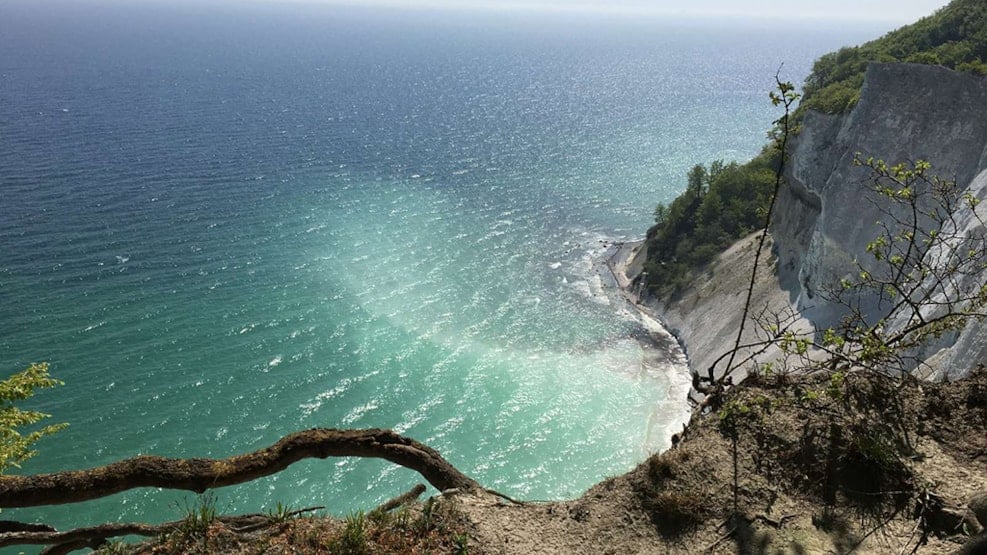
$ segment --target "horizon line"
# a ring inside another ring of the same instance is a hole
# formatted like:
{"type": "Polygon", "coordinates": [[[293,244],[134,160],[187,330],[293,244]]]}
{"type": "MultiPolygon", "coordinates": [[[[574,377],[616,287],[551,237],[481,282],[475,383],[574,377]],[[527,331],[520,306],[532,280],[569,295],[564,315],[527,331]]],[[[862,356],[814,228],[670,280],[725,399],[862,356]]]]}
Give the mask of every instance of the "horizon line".
{"type": "Polygon", "coordinates": [[[507,14],[541,13],[546,14],[594,15],[624,17],[670,17],[694,19],[712,18],[723,20],[806,21],[876,23],[893,23],[899,25],[908,25],[935,12],[914,16],[889,14],[885,16],[870,14],[848,17],[822,10],[798,13],[750,13],[739,10],[698,10],[676,9],[636,5],[632,6],[605,6],[598,4],[574,4],[557,1],[532,3],[519,0],[478,0],[466,4],[451,0],[245,0],[252,4],[289,4],[323,6],[329,7],[338,6],[357,8],[379,8],[415,11],[441,11],[467,13],[471,12],[507,14]]]}

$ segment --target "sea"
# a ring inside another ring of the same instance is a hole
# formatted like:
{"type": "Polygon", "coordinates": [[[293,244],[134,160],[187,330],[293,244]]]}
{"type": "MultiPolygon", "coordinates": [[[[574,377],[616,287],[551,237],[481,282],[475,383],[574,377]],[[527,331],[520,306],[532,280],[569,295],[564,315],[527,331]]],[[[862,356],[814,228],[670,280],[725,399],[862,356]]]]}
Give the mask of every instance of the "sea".
{"type": "MultiPolygon", "coordinates": [[[[225,457],[266,447],[288,433],[315,427],[393,429],[438,449],[453,464],[488,487],[527,501],[571,498],[665,448],[686,419],[687,364],[676,341],[622,300],[604,262],[616,243],[643,238],[657,202],[668,202],[684,188],[687,169],[713,160],[744,161],[759,152],[778,111],[767,99],[776,75],[799,84],[822,53],[878,36],[886,27],[825,22],[368,7],[311,3],[66,1],[0,1],[0,377],[45,360],[64,386],[40,392],[26,405],[70,426],[37,444],[38,455],[11,474],[89,468],[143,453],[174,457],[225,457]]],[[[378,460],[342,458],[301,462],[274,476],[215,491],[216,507],[229,514],[321,505],[337,516],[368,509],[423,480],[412,471],[378,460]]],[[[3,511],[3,517],[68,527],[114,521],[167,521],[199,502],[194,493],[141,489],[82,504],[3,511]]]]}

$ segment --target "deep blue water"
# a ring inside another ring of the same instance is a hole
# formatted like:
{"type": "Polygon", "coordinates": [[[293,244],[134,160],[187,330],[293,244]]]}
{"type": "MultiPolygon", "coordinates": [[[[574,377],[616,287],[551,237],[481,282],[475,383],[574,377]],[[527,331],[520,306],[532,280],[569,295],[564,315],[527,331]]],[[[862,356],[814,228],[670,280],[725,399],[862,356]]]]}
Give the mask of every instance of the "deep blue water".
{"type": "MultiPolygon", "coordinates": [[[[66,386],[39,394],[34,405],[71,426],[40,446],[24,473],[93,466],[140,453],[220,457],[259,448],[307,427],[391,427],[430,444],[482,483],[523,499],[573,497],[607,475],[623,472],[666,445],[686,414],[681,391],[685,367],[673,340],[643,341],[642,323],[614,294],[601,263],[610,242],[642,237],[656,202],[669,200],[682,188],[688,167],[714,159],[743,160],[757,153],[776,114],[766,99],[776,73],[800,82],[816,55],[876,35],[873,29],[704,21],[633,20],[362,9],[304,5],[201,7],[54,2],[0,2],[0,376],[45,359],[66,386]]],[[[342,459],[301,463],[277,476],[217,492],[221,509],[253,513],[283,501],[293,506],[324,504],[337,514],[368,507],[409,487],[418,476],[383,462],[342,459]]],[[[160,520],[178,517],[177,503],[191,494],[142,490],[79,506],[4,512],[4,517],[44,520],[62,526],[112,520],[160,520]]]]}

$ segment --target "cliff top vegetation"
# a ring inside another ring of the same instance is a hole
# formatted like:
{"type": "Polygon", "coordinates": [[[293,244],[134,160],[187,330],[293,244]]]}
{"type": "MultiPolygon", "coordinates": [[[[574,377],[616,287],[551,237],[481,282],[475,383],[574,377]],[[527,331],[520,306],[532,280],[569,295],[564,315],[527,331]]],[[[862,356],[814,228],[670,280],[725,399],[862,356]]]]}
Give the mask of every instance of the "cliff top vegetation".
{"type": "Polygon", "coordinates": [[[873,62],[905,62],[944,66],[953,69],[987,75],[987,4],[979,0],[955,0],[932,15],[888,33],[880,38],[858,46],[846,47],[823,56],[817,60],[804,85],[804,97],[799,109],[800,114],[809,109],[832,114],[845,112],[858,101],[867,63],[873,62]]]}

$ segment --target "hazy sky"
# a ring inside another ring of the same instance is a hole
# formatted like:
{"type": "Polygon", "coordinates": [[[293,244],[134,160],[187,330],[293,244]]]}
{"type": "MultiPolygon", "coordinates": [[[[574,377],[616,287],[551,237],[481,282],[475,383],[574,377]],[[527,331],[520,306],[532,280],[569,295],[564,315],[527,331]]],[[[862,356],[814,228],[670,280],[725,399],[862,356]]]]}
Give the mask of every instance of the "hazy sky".
{"type": "Polygon", "coordinates": [[[673,14],[699,16],[728,16],[743,15],[759,17],[814,18],[853,20],[879,20],[907,23],[929,14],[948,3],[948,0],[805,0],[800,1],[782,0],[267,0],[279,2],[293,2],[412,8],[449,8],[465,10],[529,11],[635,14],[673,14]]]}

